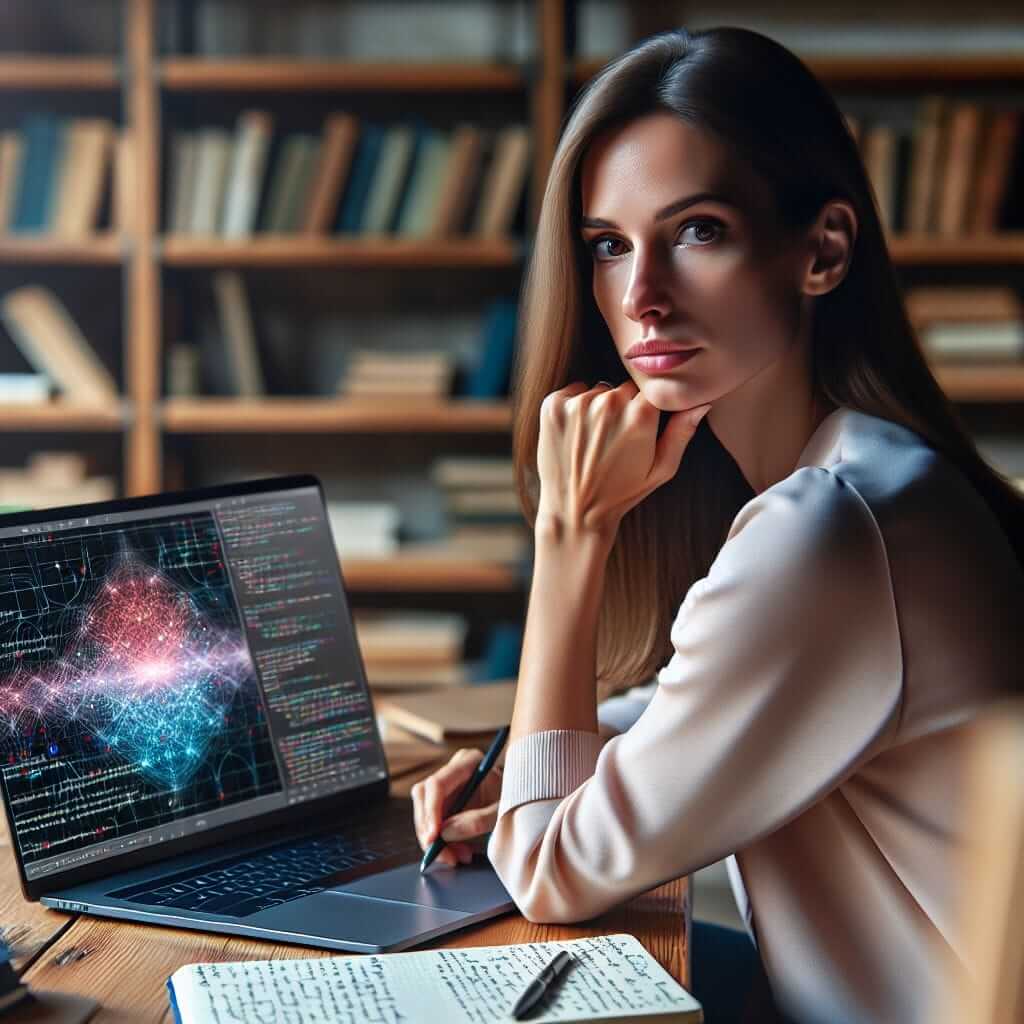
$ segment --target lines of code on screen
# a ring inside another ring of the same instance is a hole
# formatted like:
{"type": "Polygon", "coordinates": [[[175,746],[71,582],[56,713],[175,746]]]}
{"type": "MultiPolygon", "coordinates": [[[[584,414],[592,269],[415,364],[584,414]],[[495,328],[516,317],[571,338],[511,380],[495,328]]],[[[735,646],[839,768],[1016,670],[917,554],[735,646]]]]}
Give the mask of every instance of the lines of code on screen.
{"type": "Polygon", "coordinates": [[[0,767],[25,864],[282,790],[265,712],[212,513],[201,512],[0,541],[0,767]]]}

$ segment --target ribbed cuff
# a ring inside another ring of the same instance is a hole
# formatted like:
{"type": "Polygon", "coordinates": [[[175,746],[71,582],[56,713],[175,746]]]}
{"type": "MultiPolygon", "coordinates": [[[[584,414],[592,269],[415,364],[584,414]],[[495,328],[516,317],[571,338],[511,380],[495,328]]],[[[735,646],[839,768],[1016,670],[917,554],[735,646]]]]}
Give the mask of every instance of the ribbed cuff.
{"type": "Polygon", "coordinates": [[[599,754],[604,742],[599,734],[573,730],[549,730],[530,734],[519,739],[509,746],[506,751],[498,812],[499,816],[519,805],[533,801],[562,798],[571,793],[593,775],[599,754]]]}

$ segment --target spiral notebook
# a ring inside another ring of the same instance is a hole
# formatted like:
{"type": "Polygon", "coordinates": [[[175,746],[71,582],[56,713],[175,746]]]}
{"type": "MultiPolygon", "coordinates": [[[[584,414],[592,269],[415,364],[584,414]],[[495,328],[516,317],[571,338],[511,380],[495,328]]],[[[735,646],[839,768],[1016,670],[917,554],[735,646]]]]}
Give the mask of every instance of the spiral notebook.
{"type": "Polygon", "coordinates": [[[168,980],[171,1003],[177,1024],[238,1024],[255,1021],[265,1024],[356,1024],[363,1022],[444,1022],[448,1024],[488,1024],[512,1019],[511,1010],[519,994],[561,948],[570,951],[574,960],[554,990],[528,1018],[531,1024],[599,1022],[606,1024],[682,1024],[704,1021],[700,1004],[662,968],[634,936],[618,934],[576,940],[390,954],[303,959],[194,964],[180,968],[168,980]]]}

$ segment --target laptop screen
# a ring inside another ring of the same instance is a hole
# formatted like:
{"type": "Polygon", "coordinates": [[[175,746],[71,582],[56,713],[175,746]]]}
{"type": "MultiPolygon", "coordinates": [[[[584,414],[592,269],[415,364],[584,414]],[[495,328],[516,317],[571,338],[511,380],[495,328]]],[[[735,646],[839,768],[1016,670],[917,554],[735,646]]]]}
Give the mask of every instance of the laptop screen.
{"type": "Polygon", "coordinates": [[[27,525],[0,526],[0,777],[28,881],[385,778],[386,768],[320,491],[314,485],[27,525]]]}

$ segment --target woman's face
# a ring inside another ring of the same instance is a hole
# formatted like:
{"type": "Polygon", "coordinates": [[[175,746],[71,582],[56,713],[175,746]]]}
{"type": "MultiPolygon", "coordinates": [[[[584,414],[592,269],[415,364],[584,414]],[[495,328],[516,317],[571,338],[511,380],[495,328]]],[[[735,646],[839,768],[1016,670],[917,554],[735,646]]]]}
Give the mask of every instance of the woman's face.
{"type": "Polygon", "coordinates": [[[582,236],[592,253],[593,294],[626,370],[650,403],[669,412],[716,400],[736,390],[777,361],[798,342],[801,307],[800,277],[802,252],[793,233],[782,228],[766,186],[711,135],[663,111],[644,116],[593,140],[581,166],[582,236]]]}

